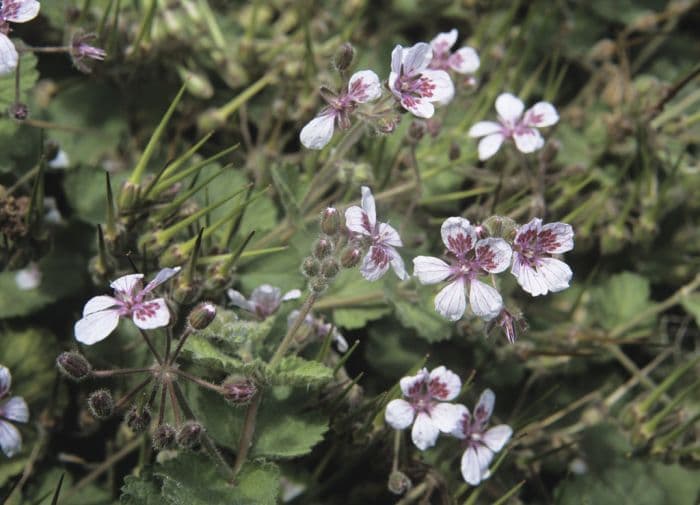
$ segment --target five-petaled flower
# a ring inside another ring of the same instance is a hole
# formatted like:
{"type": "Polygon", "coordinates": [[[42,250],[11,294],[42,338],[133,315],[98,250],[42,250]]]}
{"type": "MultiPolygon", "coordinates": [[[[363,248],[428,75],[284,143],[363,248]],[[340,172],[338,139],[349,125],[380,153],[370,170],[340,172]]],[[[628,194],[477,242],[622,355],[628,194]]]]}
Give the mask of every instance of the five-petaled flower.
{"type": "Polygon", "coordinates": [[[385,413],[385,420],[389,425],[398,430],[402,430],[413,424],[411,436],[414,444],[421,450],[434,446],[440,432],[451,433],[456,430],[462,410],[460,405],[447,403],[458,396],[461,386],[461,381],[458,376],[441,365],[429,372],[424,368],[414,376],[403,377],[400,381],[400,387],[405,399],[395,399],[388,403],[385,413]]]}
{"type": "Polygon", "coordinates": [[[317,116],[304,126],[300,134],[300,142],[309,149],[321,149],[331,140],[336,123],[340,129],[347,129],[350,125],[350,115],[356,108],[358,104],[374,101],[381,96],[381,85],[378,77],[372,70],[362,70],[352,75],[348,84],[348,90],[337,95],[324,88],[321,95],[328,104],[317,116]]]}
{"type": "Polygon", "coordinates": [[[469,137],[481,138],[478,145],[479,159],[483,161],[494,155],[506,139],[513,139],[518,150],[524,153],[531,153],[541,148],[544,144],[544,140],[537,128],[552,126],[558,122],[559,116],[553,105],[547,102],[539,102],[529,109],[523,115],[524,105],[520,99],[509,93],[503,93],[496,98],[495,107],[499,115],[499,122],[487,121],[478,122],[471,127],[468,133],[469,137]]]}
{"type": "Polygon", "coordinates": [[[433,53],[429,68],[448,71],[451,70],[461,74],[473,74],[480,67],[480,60],[478,54],[473,48],[466,46],[459,49],[453,53],[451,49],[454,45],[458,36],[458,32],[455,28],[448,32],[439,33],[430,43],[433,53]]]}
{"type": "Polygon", "coordinates": [[[418,117],[431,118],[434,113],[433,101],[444,104],[450,101],[454,95],[454,86],[448,73],[443,70],[430,69],[429,65],[433,59],[433,51],[429,44],[420,42],[409,48],[405,48],[398,44],[392,52],[391,69],[388,83],[390,88],[402,107],[418,117]]]}
{"type": "Polygon", "coordinates": [[[370,189],[364,185],[361,189],[362,193],[362,207],[352,206],[345,211],[346,226],[350,232],[361,238],[369,238],[370,246],[362,262],[360,270],[363,277],[370,281],[375,281],[386,273],[390,265],[401,280],[407,279],[408,275],[405,270],[403,260],[394,247],[403,247],[401,239],[397,231],[387,223],[377,223],[375,201],[370,189]]]}
{"type": "MultiPolygon", "coordinates": [[[[343,353],[347,351],[349,347],[347,341],[343,335],[339,332],[335,326],[330,323],[325,322],[324,318],[317,318],[312,313],[308,313],[302,322],[302,327],[314,337],[318,339],[324,339],[328,337],[330,332],[330,337],[337,347],[339,352],[343,353]]],[[[293,310],[288,316],[287,322],[288,328],[292,327],[300,313],[300,310],[293,310]]]]}
{"type": "Polygon", "coordinates": [[[0,75],[6,74],[14,70],[17,66],[19,57],[16,48],[8,36],[10,31],[9,22],[22,23],[27,22],[33,19],[38,15],[40,8],[40,3],[36,0],[5,0],[0,2],[0,75]]]}
{"type": "Polygon", "coordinates": [[[449,279],[450,283],[438,293],[435,299],[435,310],[443,316],[455,322],[462,317],[467,307],[465,290],[469,289],[469,300],[473,313],[483,319],[490,320],[499,314],[503,306],[502,297],[496,289],[478,280],[477,276],[489,273],[500,273],[507,269],[510,264],[512,252],[507,242],[501,238],[490,238],[478,239],[477,228],[471,225],[468,220],[460,217],[450,217],[442,224],[441,233],[443,242],[447,249],[447,257],[450,263],[434,257],[420,256],[414,258],[414,273],[422,284],[434,284],[449,279]]]}
{"type": "Polygon", "coordinates": [[[508,425],[502,424],[486,430],[486,426],[491,416],[495,401],[495,395],[491,390],[487,389],[481,394],[472,416],[467,408],[462,405],[458,405],[460,410],[458,426],[451,434],[462,440],[466,449],[461,460],[461,470],[464,480],[471,485],[475,486],[490,476],[489,467],[495,453],[499,452],[512,436],[512,430],[508,425]]]}
{"type": "Polygon", "coordinates": [[[74,329],[75,336],[78,341],[87,345],[91,345],[103,340],[117,327],[120,317],[130,317],[137,326],[142,329],[152,329],[167,326],[170,320],[170,313],[165,300],[161,298],[154,299],[149,296],[154,289],[171,278],[180,271],[180,267],[162,269],[146,286],[142,287],[143,274],[133,274],[122,276],[111,283],[115,296],[100,295],[92,298],[88,301],[83,310],[83,318],[76,323],[74,329]]]}
{"type": "Polygon", "coordinates": [[[241,293],[232,289],[227,290],[227,295],[233,304],[255,315],[258,319],[263,320],[277,312],[282,302],[297,299],[302,295],[300,289],[295,289],[283,294],[280,288],[272,286],[268,284],[262,284],[254,289],[251,294],[250,299],[246,299],[241,293]]]}
{"type": "Polygon", "coordinates": [[[554,254],[561,254],[572,250],[574,245],[574,232],[570,225],[559,222],[542,225],[542,219],[534,218],[528,223],[518,228],[513,243],[514,250],[512,272],[523,289],[534,296],[543,295],[549,292],[557,292],[568,288],[573,274],[569,266],[563,261],[550,257],[554,254]]]}
{"type": "Polygon", "coordinates": [[[22,441],[20,432],[17,429],[10,421],[25,423],[29,420],[29,412],[28,407],[24,399],[18,396],[13,396],[5,401],[3,400],[10,392],[12,381],[11,373],[7,367],[0,365],[0,407],[0,448],[7,457],[11,457],[17,454],[21,449],[21,445],[22,441]]]}

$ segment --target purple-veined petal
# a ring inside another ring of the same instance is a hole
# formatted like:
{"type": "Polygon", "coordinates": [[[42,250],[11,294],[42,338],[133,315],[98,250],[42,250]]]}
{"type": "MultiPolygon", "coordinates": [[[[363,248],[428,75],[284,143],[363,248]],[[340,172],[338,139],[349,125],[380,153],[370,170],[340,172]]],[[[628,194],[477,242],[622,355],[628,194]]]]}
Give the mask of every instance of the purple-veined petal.
{"type": "Polygon", "coordinates": [[[335,113],[328,111],[317,116],[304,126],[300,133],[300,141],[306,148],[318,150],[326,146],[331,139],[334,131],[335,113]]]}
{"type": "Polygon", "coordinates": [[[345,212],[346,226],[350,232],[366,235],[371,235],[372,230],[369,227],[369,220],[367,215],[363,209],[358,206],[350,206],[345,212]]]}
{"type": "Polygon", "coordinates": [[[548,287],[544,280],[532,266],[528,262],[527,258],[521,258],[521,254],[517,253],[514,256],[513,264],[511,270],[512,274],[516,277],[518,283],[522,288],[525,291],[534,296],[538,296],[546,294],[548,291],[548,287]]]}
{"type": "Polygon", "coordinates": [[[423,385],[427,383],[429,376],[427,369],[423,368],[416,375],[404,377],[399,381],[400,388],[404,396],[411,397],[421,392],[423,385]]]}
{"type": "Polygon", "coordinates": [[[362,186],[361,189],[362,197],[361,202],[362,208],[366,214],[369,223],[370,231],[373,230],[376,224],[376,210],[375,201],[370,188],[366,186],[362,186]]]}
{"type": "Polygon", "coordinates": [[[288,301],[298,299],[300,298],[302,294],[300,290],[298,289],[292,289],[283,295],[282,300],[283,301],[288,301]]]}
{"type": "Polygon", "coordinates": [[[427,98],[419,98],[408,95],[402,95],[401,100],[401,105],[411,113],[418,117],[428,119],[434,115],[434,106],[427,98]]]}
{"type": "Polygon", "coordinates": [[[391,258],[389,248],[376,245],[370,247],[361,264],[360,271],[364,278],[369,281],[375,281],[382,277],[389,269],[391,258]]]}
{"type": "Polygon", "coordinates": [[[503,307],[503,301],[501,295],[495,288],[475,279],[470,282],[469,302],[473,313],[477,316],[485,320],[490,320],[497,317],[503,307]]]}
{"type": "Polygon", "coordinates": [[[22,23],[27,22],[33,19],[38,15],[40,8],[40,3],[36,0],[5,0],[5,4],[2,9],[2,13],[5,20],[16,23],[22,23]]]}
{"type": "Polygon", "coordinates": [[[524,110],[524,105],[522,101],[511,93],[503,93],[498,96],[495,103],[496,110],[502,119],[512,124],[518,121],[522,115],[524,110]]]}
{"type": "Polygon", "coordinates": [[[482,481],[480,462],[475,447],[468,447],[463,454],[461,461],[461,472],[464,479],[469,485],[476,486],[482,481]]]}
{"type": "Polygon", "coordinates": [[[487,388],[481,394],[474,410],[474,416],[475,422],[482,426],[489,420],[493,412],[495,401],[495,395],[492,390],[487,388]]]}
{"type": "Polygon", "coordinates": [[[112,289],[121,294],[128,296],[132,296],[136,289],[140,289],[141,285],[141,282],[143,278],[143,274],[130,274],[121,277],[113,281],[110,285],[112,289]]]}
{"type": "Polygon", "coordinates": [[[453,82],[448,73],[442,70],[423,70],[422,75],[430,81],[434,87],[430,96],[423,95],[424,97],[432,102],[437,102],[444,105],[448,103],[453,99],[455,91],[453,82]]]}
{"type": "Polygon", "coordinates": [[[499,452],[509,440],[513,432],[511,427],[507,425],[499,425],[489,429],[483,436],[482,441],[494,452],[499,452]]]}
{"type": "Polygon", "coordinates": [[[386,223],[379,223],[378,229],[379,241],[386,245],[397,247],[402,247],[403,245],[402,241],[397,231],[393,227],[386,223]]]}
{"type": "Polygon", "coordinates": [[[0,408],[0,416],[12,421],[26,423],[29,419],[29,409],[24,399],[18,396],[14,396],[7,400],[0,408]]]}
{"type": "Polygon", "coordinates": [[[250,312],[254,312],[254,308],[253,304],[248,301],[239,291],[232,289],[228,289],[227,294],[232,304],[238,307],[250,312]]]}
{"type": "Polygon", "coordinates": [[[424,256],[419,256],[413,259],[414,270],[414,274],[422,284],[434,284],[442,281],[451,275],[451,269],[449,265],[439,258],[424,256]]]}
{"type": "Polygon", "coordinates": [[[499,273],[505,271],[511,263],[512,255],[512,250],[510,246],[504,239],[492,237],[480,240],[476,243],[476,258],[483,269],[490,273],[499,273]]]}
{"type": "Polygon", "coordinates": [[[538,274],[543,278],[550,292],[556,292],[561,291],[569,287],[570,281],[572,277],[573,273],[570,267],[562,261],[554,258],[541,258],[538,263],[537,270],[538,274]]]}
{"type": "Polygon", "coordinates": [[[450,56],[448,62],[451,68],[455,71],[462,74],[472,74],[476,72],[480,65],[480,59],[476,51],[470,47],[463,47],[450,56]]]}
{"type": "Polygon", "coordinates": [[[390,264],[393,270],[397,276],[400,280],[406,280],[409,276],[405,269],[404,261],[397,251],[392,247],[390,246],[386,248],[390,255],[390,264]]]}
{"type": "Polygon", "coordinates": [[[505,139],[504,135],[501,133],[493,133],[482,138],[478,144],[478,156],[480,161],[484,161],[490,158],[498,152],[505,139]]]}
{"type": "Polygon", "coordinates": [[[349,94],[355,102],[363,103],[378,99],[381,95],[381,86],[380,81],[376,73],[370,70],[363,70],[355,73],[350,78],[348,86],[348,92],[349,94]]]}
{"type": "Polygon", "coordinates": [[[544,139],[536,128],[523,128],[515,132],[513,136],[517,149],[523,153],[531,153],[541,148],[544,144],[544,139]]]}
{"type": "Polygon", "coordinates": [[[113,297],[105,295],[100,295],[92,298],[88,301],[84,307],[83,312],[83,316],[87,316],[87,315],[122,305],[122,302],[113,297]]]}
{"type": "Polygon", "coordinates": [[[543,225],[538,236],[538,239],[543,250],[550,254],[559,254],[567,252],[573,249],[574,245],[574,235],[573,228],[569,224],[558,222],[543,225]]]}
{"type": "Polygon", "coordinates": [[[133,308],[132,320],[140,329],[152,329],[167,326],[170,320],[170,313],[164,298],[155,299],[143,302],[133,308]]]}
{"type": "Polygon", "coordinates": [[[74,332],[76,340],[86,345],[92,345],[105,339],[117,327],[119,320],[119,311],[115,309],[109,309],[92,313],[85,316],[77,322],[74,327],[74,332]]]}
{"type": "Polygon", "coordinates": [[[464,279],[458,278],[447,285],[435,296],[435,310],[441,315],[451,321],[457,321],[462,317],[466,309],[466,298],[464,286],[464,279]]]}
{"type": "Polygon", "coordinates": [[[3,365],[0,365],[0,398],[4,397],[10,390],[12,383],[12,379],[11,374],[9,369],[3,365]]]}
{"type": "Polygon", "coordinates": [[[548,102],[538,102],[525,113],[524,121],[527,126],[544,127],[552,126],[558,122],[559,116],[554,106],[548,102]]]}
{"type": "Polygon", "coordinates": [[[439,400],[446,401],[453,400],[459,394],[461,387],[461,380],[458,375],[442,366],[440,366],[430,371],[428,387],[432,397],[439,400]]]}
{"type": "Polygon", "coordinates": [[[542,227],[542,220],[539,218],[533,218],[531,221],[519,227],[514,238],[514,243],[517,243],[521,248],[528,249],[531,247],[530,242],[535,242],[542,227]]]}
{"type": "Polygon", "coordinates": [[[420,450],[425,450],[435,445],[437,439],[440,431],[438,427],[430,416],[424,412],[417,413],[417,415],[413,424],[412,433],[411,432],[413,444],[420,450]]]}
{"type": "Polygon", "coordinates": [[[159,271],[156,275],[146,286],[143,291],[144,293],[148,293],[171,278],[179,273],[182,268],[178,266],[173,268],[164,268],[159,271]]]}
{"type": "Polygon", "coordinates": [[[385,420],[393,429],[401,430],[410,426],[413,421],[415,413],[413,408],[410,403],[402,399],[394,399],[388,403],[385,412],[385,420]]]}
{"type": "Polygon", "coordinates": [[[19,57],[16,49],[12,41],[4,34],[0,32],[0,75],[5,75],[11,73],[17,66],[19,57]]]}
{"type": "Polygon", "coordinates": [[[502,125],[499,123],[491,121],[481,121],[474,124],[470,129],[468,133],[468,137],[477,138],[502,132],[502,125]]]}
{"type": "MultiPolygon", "coordinates": [[[[403,49],[402,54],[403,73],[407,75],[413,75],[419,73],[427,67],[432,59],[432,50],[429,44],[423,42],[419,42],[411,47],[403,49]]],[[[392,57],[392,71],[393,67],[393,54],[392,57]]]]}
{"type": "Polygon", "coordinates": [[[477,234],[475,229],[466,218],[459,217],[450,217],[444,221],[441,227],[441,238],[446,248],[457,256],[462,256],[473,249],[477,241],[477,234]]]}
{"type": "Polygon", "coordinates": [[[8,457],[12,457],[21,451],[21,446],[22,440],[19,431],[10,423],[0,419],[0,447],[3,453],[8,457]]]}
{"type": "Polygon", "coordinates": [[[278,309],[282,301],[282,292],[280,288],[267,284],[262,284],[254,289],[249,300],[256,310],[266,316],[270,315],[278,309]]]}
{"type": "MultiPolygon", "coordinates": [[[[391,73],[395,74],[394,79],[401,73],[401,69],[403,61],[403,54],[404,48],[400,45],[396,45],[392,51],[391,58],[391,73]]],[[[393,86],[391,86],[391,75],[390,77],[390,85],[393,90],[393,86]]]]}
{"type": "Polygon", "coordinates": [[[437,403],[432,408],[430,412],[430,416],[435,426],[443,433],[452,433],[456,428],[460,421],[461,410],[458,405],[449,403],[437,403]]]}
{"type": "Polygon", "coordinates": [[[458,35],[457,29],[453,29],[448,32],[439,33],[436,37],[431,40],[430,44],[432,49],[434,53],[443,53],[449,51],[455,43],[457,39],[458,35]]]}
{"type": "Polygon", "coordinates": [[[471,415],[467,407],[458,403],[456,406],[458,409],[457,416],[458,414],[458,420],[457,424],[455,428],[450,434],[455,437],[462,440],[466,437],[467,429],[465,429],[469,426],[471,419],[471,415]]]}

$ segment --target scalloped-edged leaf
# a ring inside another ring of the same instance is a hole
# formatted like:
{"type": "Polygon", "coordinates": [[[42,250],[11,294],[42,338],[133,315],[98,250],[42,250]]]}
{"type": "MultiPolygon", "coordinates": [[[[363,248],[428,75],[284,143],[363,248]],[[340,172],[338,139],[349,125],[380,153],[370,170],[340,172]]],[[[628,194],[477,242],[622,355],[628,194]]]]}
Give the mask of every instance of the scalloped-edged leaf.
{"type": "Polygon", "coordinates": [[[332,379],[333,375],[333,371],[328,367],[317,361],[312,361],[296,356],[287,356],[280,362],[278,366],[269,371],[271,380],[275,383],[296,386],[316,386],[324,384],[332,379]]]}
{"type": "MultiPolygon", "coordinates": [[[[606,329],[612,329],[617,325],[623,323],[636,316],[651,305],[650,296],[650,285],[648,279],[631,272],[624,272],[612,276],[602,285],[592,290],[592,304],[593,312],[598,322],[606,329]]],[[[654,318],[642,322],[640,325],[650,325],[654,318]]]]}

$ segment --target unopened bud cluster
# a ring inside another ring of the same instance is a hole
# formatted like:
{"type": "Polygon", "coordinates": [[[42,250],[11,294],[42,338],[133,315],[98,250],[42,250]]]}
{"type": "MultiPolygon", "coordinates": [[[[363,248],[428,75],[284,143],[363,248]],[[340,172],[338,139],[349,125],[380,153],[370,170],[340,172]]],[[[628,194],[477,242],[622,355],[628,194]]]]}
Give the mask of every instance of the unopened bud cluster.
{"type": "Polygon", "coordinates": [[[255,381],[246,377],[231,377],[222,384],[223,396],[227,401],[236,406],[243,406],[248,404],[254,397],[258,391],[258,389],[255,381]]]}

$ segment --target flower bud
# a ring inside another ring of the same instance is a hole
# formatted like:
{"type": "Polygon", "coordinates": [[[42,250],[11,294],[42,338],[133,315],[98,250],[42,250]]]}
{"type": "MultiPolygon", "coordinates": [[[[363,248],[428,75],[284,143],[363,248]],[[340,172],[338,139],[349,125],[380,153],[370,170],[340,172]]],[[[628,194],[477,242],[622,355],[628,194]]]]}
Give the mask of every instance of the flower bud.
{"type": "Polygon", "coordinates": [[[15,102],[9,107],[8,112],[11,118],[16,119],[14,120],[22,121],[27,119],[29,115],[29,110],[28,106],[24,103],[20,102],[15,102]]]}
{"type": "Polygon", "coordinates": [[[122,187],[119,199],[120,210],[129,210],[133,208],[138,199],[140,189],[139,185],[133,183],[127,180],[122,187]]]}
{"type": "Polygon", "coordinates": [[[56,362],[59,371],[65,376],[75,381],[81,381],[90,375],[92,368],[90,364],[83,355],[77,352],[64,352],[57,357],[56,362]]]}
{"type": "Polygon", "coordinates": [[[177,443],[181,448],[186,449],[194,450],[198,448],[201,442],[201,439],[204,429],[201,423],[193,420],[189,420],[182,425],[176,436],[177,443]]]}
{"type": "Polygon", "coordinates": [[[391,473],[389,477],[388,484],[388,488],[391,493],[398,495],[402,495],[412,487],[412,483],[410,479],[402,472],[396,470],[391,473]]]}
{"type": "Polygon", "coordinates": [[[114,408],[114,401],[111,393],[105,388],[92,392],[88,398],[88,407],[92,415],[97,419],[104,419],[108,418],[113,414],[114,408]]]}
{"type": "Polygon", "coordinates": [[[336,52],[334,56],[333,62],[335,67],[338,71],[342,72],[348,69],[352,63],[355,55],[355,51],[353,47],[350,43],[346,42],[341,45],[336,52]]]}
{"type": "Polygon", "coordinates": [[[174,427],[168,424],[163,424],[154,431],[152,435],[152,440],[153,448],[157,451],[165,450],[171,448],[175,443],[177,433],[174,427]]]}
{"type": "Polygon", "coordinates": [[[315,277],[309,280],[309,287],[313,293],[319,294],[325,291],[328,287],[328,283],[326,279],[322,277],[315,277]]]}
{"type": "Polygon", "coordinates": [[[341,264],[343,268],[352,268],[356,266],[359,262],[361,258],[362,254],[362,250],[358,247],[350,245],[343,249],[341,256],[341,264]]]}
{"type": "Polygon", "coordinates": [[[340,228],[340,218],[339,213],[337,209],[333,207],[328,207],[323,211],[321,221],[321,230],[326,234],[331,236],[336,235],[340,228]]]}
{"type": "Polygon", "coordinates": [[[314,256],[318,259],[322,259],[328,256],[332,253],[333,247],[332,243],[329,239],[325,237],[320,237],[316,242],[313,247],[313,252],[314,256]]]}
{"type": "Polygon", "coordinates": [[[191,311],[188,317],[188,323],[194,330],[201,330],[206,328],[216,318],[216,306],[210,302],[202,302],[191,311]]]}
{"type": "Polygon", "coordinates": [[[247,405],[254,397],[258,390],[256,383],[251,379],[244,377],[231,377],[222,384],[224,398],[235,406],[247,405]]]}
{"type": "Polygon", "coordinates": [[[141,411],[137,406],[133,406],[127,413],[125,417],[125,422],[130,429],[136,433],[140,433],[146,430],[150,424],[152,418],[148,408],[143,408],[141,411]]]}
{"type": "Polygon", "coordinates": [[[510,240],[514,237],[517,226],[514,220],[508,217],[495,215],[497,216],[492,216],[485,220],[482,225],[491,237],[501,237],[507,240],[510,240]]]}
{"type": "Polygon", "coordinates": [[[329,257],[324,259],[321,265],[321,275],[326,279],[332,279],[338,274],[340,267],[339,263],[334,257],[329,257]]]}
{"type": "Polygon", "coordinates": [[[302,264],[302,272],[305,276],[309,277],[313,277],[317,275],[320,271],[320,263],[313,257],[310,256],[306,258],[302,264]]]}

